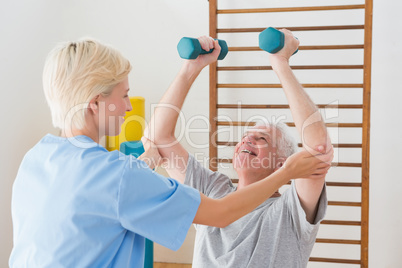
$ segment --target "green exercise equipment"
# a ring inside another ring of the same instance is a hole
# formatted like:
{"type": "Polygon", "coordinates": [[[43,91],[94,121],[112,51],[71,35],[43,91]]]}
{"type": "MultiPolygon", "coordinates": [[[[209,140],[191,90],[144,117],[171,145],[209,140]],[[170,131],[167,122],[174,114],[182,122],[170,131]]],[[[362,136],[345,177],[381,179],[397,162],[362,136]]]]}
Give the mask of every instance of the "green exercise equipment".
{"type": "MultiPolygon", "coordinates": [[[[266,51],[272,54],[274,54],[278,52],[284,47],[285,43],[285,34],[280,31],[272,27],[270,27],[262,31],[259,35],[259,46],[261,49],[266,51]]],[[[293,53],[293,54],[297,53],[298,49],[293,53]]]]}
{"type": "MultiPolygon", "coordinates": [[[[208,51],[202,49],[199,41],[197,38],[183,37],[179,42],[177,46],[177,49],[179,54],[181,58],[186,59],[195,59],[201,54],[207,54],[212,53],[213,49],[212,49],[208,51]]],[[[221,51],[218,57],[218,60],[223,60],[227,54],[228,52],[228,47],[226,41],[218,39],[217,39],[221,48],[221,51]]]]}

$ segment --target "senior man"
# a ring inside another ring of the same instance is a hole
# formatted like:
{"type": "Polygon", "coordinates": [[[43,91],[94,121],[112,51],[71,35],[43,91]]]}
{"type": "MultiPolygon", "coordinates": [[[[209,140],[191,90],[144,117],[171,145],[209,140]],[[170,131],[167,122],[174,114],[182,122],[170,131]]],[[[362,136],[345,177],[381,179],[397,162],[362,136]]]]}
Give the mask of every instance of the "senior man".
{"type": "MultiPolygon", "coordinates": [[[[325,185],[325,173],[311,178],[300,178],[292,181],[291,187],[282,194],[278,191],[255,210],[224,228],[196,225],[197,232],[194,252],[193,267],[305,267],[313,247],[320,223],[324,216],[327,204],[325,185]]],[[[296,152],[296,145],[283,123],[262,123],[248,129],[235,148],[233,159],[233,165],[238,175],[238,186],[234,186],[228,176],[206,169],[191,156],[175,138],[174,133],[179,113],[192,83],[206,64],[211,62],[210,55],[201,55],[197,59],[185,64],[180,73],[164,95],[155,111],[150,123],[145,132],[145,138],[153,141],[157,146],[160,154],[166,160],[165,167],[170,176],[185,184],[192,186],[211,198],[220,198],[262,179],[281,168],[287,157],[296,152]]],[[[294,75],[289,65],[289,59],[300,43],[289,31],[284,29],[286,47],[277,53],[269,55],[271,65],[279,78],[289,103],[295,125],[302,138],[303,148],[313,154],[322,153],[333,153],[325,125],[316,107],[294,75]]],[[[216,44],[211,37],[203,37],[199,39],[204,50],[212,49],[216,44]]]]}

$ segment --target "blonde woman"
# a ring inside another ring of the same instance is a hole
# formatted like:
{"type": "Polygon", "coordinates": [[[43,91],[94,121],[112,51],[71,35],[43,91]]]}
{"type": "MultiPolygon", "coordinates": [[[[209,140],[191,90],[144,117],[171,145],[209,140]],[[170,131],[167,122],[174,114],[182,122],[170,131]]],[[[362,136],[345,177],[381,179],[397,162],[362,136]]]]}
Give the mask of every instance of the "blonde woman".
{"type": "MultiPolygon", "coordinates": [[[[124,155],[117,151],[109,152],[98,143],[104,135],[118,135],[126,112],[132,109],[128,98],[129,84],[127,79],[132,65],[115,49],[93,40],[87,39],[60,45],[50,53],[46,62],[43,76],[44,92],[51,111],[53,124],[61,130],[61,136],[46,135],[25,155],[13,187],[12,211],[14,230],[14,244],[9,263],[10,267],[143,267],[144,257],[144,237],[176,251],[180,247],[192,223],[223,227],[245,215],[267,199],[283,184],[296,177],[324,176],[330,165],[304,151],[289,158],[282,169],[261,181],[218,200],[210,199],[196,190],[153,172],[142,159],[152,166],[160,160],[159,152],[149,144],[145,146],[147,150],[139,159],[124,155]]],[[[216,60],[220,50],[216,41],[214,53],[202,56],[196,61],[185,61],[179,75],[186,75],[185,69],[204,67],[216,60]]],[[[325,158],[329,161],[333,155],[329,154],[325,158]]]]}

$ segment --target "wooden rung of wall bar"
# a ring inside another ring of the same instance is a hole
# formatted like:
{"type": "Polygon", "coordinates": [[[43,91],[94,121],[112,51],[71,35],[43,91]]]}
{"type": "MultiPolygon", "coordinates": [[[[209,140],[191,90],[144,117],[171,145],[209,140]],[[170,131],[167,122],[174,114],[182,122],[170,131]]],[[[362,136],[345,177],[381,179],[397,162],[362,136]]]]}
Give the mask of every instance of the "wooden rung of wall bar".
{"type": "MultiPolygon", "coordinates": [[[[216,84],[217,88],[282,88],[282,84],[216,84]]],[[[301,85],[305,88],[363,88],[363,84],[303,84],[301,85]]]]}
{"type": "Polygon", "coordinates": [[[324,243],[339,244],[343,244],[360,245],[362,241],[358,240],[340,239],[327,239],[317,238],[316,241],[318,243],[324,243]]]}
{"type": "MultiPolygon", "coordinates": [[[[348,143],[332,143],[332,146],[335,148],[362,148],[362,144],[348,143]]],[[[302,147],[302,144],[300,143],[299,142],[298,147],[302,147]]]]}
{"type": "Polygon", "coordinates": [[[315,45],[305,46],[299,46],[298,50],[330,50],[349,49],[363,49],[365,45],[361,44],[356,44],[354,45],[319,45],[313,46],[315,45]]]}
{"type": "Polygon", "coordinates": [[[333,206],[344,206],[357,207],[361,207],[361,202],[354,202],[338,201],[328,201],[328,205],[333,206]]]}
{"type": "MultiPolygon", "coordinates": [[[[335,148],[362,148],[362,144],[350,143],[332,143],[332,146],[335,148]]],[[[238,142],[232,141],[217,141],[217,145],[220,146],[236,146],[238,142]]],[[[298,147],[302,147],[302,144],[300,143],[298,143],[298,147]]]]}
{"type": "MultiPolygon", "coordinates": [[[[326,186],[333,187],[331,186],[342,187],[361,187],[362,185],[361,183],[355,182],[332,182],[326,181],[326,186]]],[[[292,183],[290,182],[286,183],[289,185],[292,183]]],[[[232,183],[233,181],[234,180],[239,180],[237,179],[232,179],[232,183]]]]}
{"type": "MultiPolygon", "coordinates": [[[[290,109],[289,105],[264,105],[244,104],[218,104],[217,107],[219,109],[290,109]]],[[[321,108],[325,109],[329,108],[338,109],[362,109],[364,105],[356,104],[317,104],[316,106],[321,109],[321,108]]]]}
{"type": "Polygon", "coordinates": [[[331,182],[327,181],[326,184],[327,186],[344,187],[361,187],[362,185],[361,183],[345,182],[331,182]]]}
{"type": "Polygon", "coordinates": [[[229,9],[217,10],[217,14],[228,14],[251,13],[262,13],[283,12],[287,12],[310,11],[322,11],[341,10],[364,9],[366,5],[340,5],[336,6],[322,6],[300,7],[295,7],[273,8],[267,8],[245,9],[229,9]]]}
{"type": "Polygon", "coordinates": [[[324,220],[320,222],[322,223],[320,224],[333,225],[350,226],[361,226],[361,221],[348,221],[332,220],[324,220]]]}
{"type": "Polygon", "coordinates": [[[315,257],[310,257],[309,261],[316,262],[327,262],[336,263],[353,264],[361,264],[361,262],[360,260],[344,259],[327,258],[315,257]]]}
{"type": "Polygon", "coordinates": [[[332,161],[331,166],[338,167],[355,167],[360,168],[362,167],[362,163],[357,163],[341,162],[333,162],[332,161]]]}
{"type": "MultiPolygon", "coordinates": [[[[292,70],[338,70],[342,69],[346,70],[351,69],[362,69],[365,67],[362,65],[301,65],[297,66],[290,66],[292,70]]],[[[217,67],[217,71],[249,71],[268,70],[273,70],[271,66],[223,66],[221,67],[217,67]]]]}
{"type": "MultiPolygon", "coordinates": [[[[364,45],[362,44],[352,44],[348,45],[319,45],[299,46],[298,49],[301,50],[338,50],[359,49],[364,49],[364,45]]],[[[228,50],[232,52],[239,51],[263,51],[260,47],[256,47],[252,46],[253,47],[228,47],[228,50]]]]}
{"type": "MultiPolygon", "coordinates": [[[[361,187],[362,185],[361,183],[353,182],[330,182],[326,181],[326,186],[331,187],[361,187]]],[[[231,179],[232,183],[238,183],[238,179],[231,179]]],[[[289,185],[292,183],[288,182],[287,185],[289,185]]]]}
{"type": "MultiPolygon", "coordinates": [[[[357,30],[364,29],[364,25],[337,25],[335,26],[312,26],[294,27],[290,27],[270,26],[278,29],[282,29],[284,28],[294,32],[295,31],[319,31],[346,30],[357,30]]],[[[222,28],[217,30],[218,33],[242,33],[261,32],[263,31],[267,28],[222,28]]]]}
{"type": "MultiPolygon", "coordinates": [[[[255,122],[246,122],[234,121],[230,122],[224,121],[217,121],[217,126],[237,126],[235,127],[243,126],[250,127],[255,125],[255,122]]],[[[325,123],[326,127],[330,127],[349,128],[360,128],[362,127],[362,123],[325,123]]],[[[290,127],[295,127],[295,124],[292,122],[283,122],[290,127]]]]}
{"type": "MultiPolygon", "coordinates": [[[[341,162],[333,162],[332,161],[331,166],[342,167],[361,167],[362,165],[361,163],[357,163],[341,162]]],[[[228,164],[232,163],[232,159],[226,158],[220,158],[216,159],[218,163],[221,163],[228,164]]]]}
{"type": "MultiPolygon", "coordinates": [[[[326,181],[326,186],[330,186],[347,187],[361,187],[362,184],[361,183],[351,182],[332,182],[326,181]]],[[[231,179],[233,183],[237,183],[238,181],[238,179],[231,179]]],[[[287,185],[291,185],[291,184],[290,180],[287,184],[287,185]]]]}

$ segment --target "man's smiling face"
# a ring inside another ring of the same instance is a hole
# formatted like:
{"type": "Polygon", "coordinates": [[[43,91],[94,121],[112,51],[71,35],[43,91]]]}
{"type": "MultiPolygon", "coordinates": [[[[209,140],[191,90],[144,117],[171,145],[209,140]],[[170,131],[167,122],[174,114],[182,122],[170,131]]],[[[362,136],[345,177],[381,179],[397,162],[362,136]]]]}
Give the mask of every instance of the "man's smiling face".
{"type": "Polygon", "coordinates": [[[280,134],[278,130],[273,127],[259,126],[248,129],[243,136],[241,141],[236,145],[233,159],[233,163],[235,170],[249,171],[253,173],[257,173],[262,175],[267,176],[273,172],[277,166],[277,152],[276,135],[280,134]]]}

